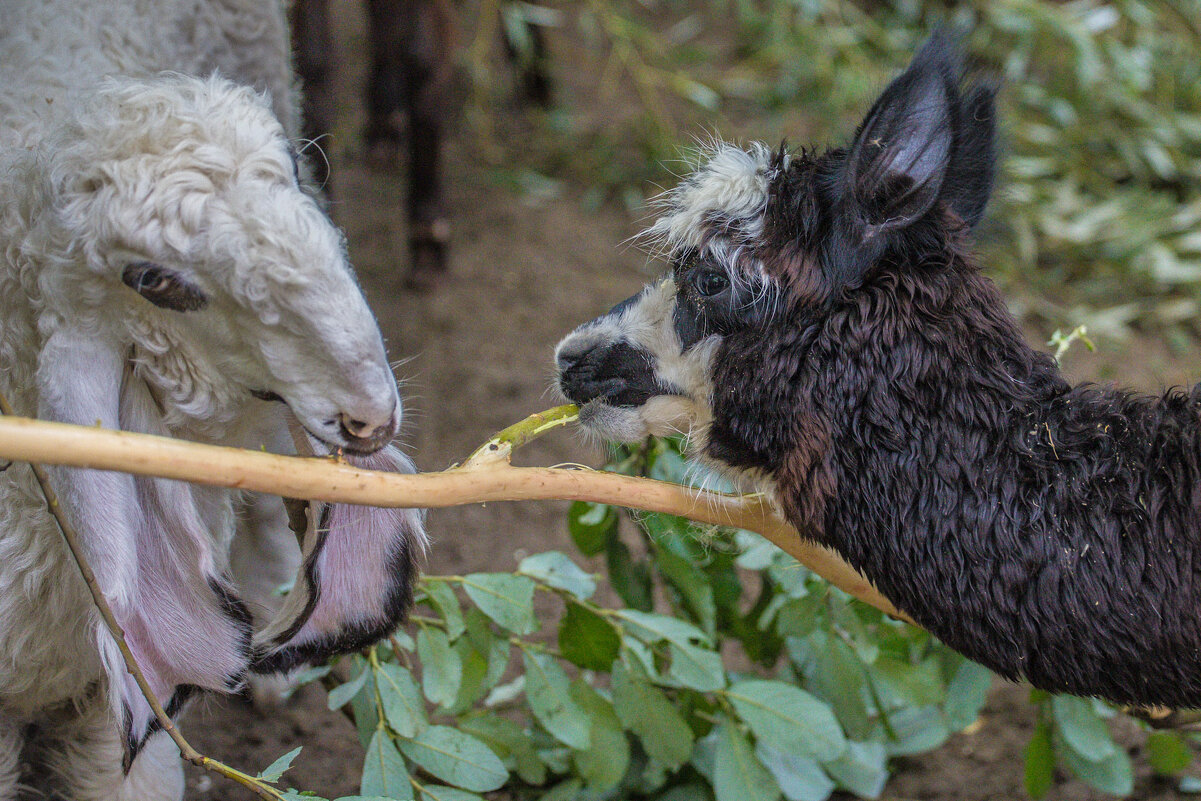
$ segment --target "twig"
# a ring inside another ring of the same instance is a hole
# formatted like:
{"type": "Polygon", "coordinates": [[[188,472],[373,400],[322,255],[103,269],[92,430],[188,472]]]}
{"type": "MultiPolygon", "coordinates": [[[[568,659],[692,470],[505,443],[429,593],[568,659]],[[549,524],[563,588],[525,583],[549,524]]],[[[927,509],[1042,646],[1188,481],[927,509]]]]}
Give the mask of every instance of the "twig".
{"type": "MultiPolygon", "coordinates": [[[[218,761],[201,754],[190,745],[162,707],[137,663],[125,639],[124,633],[104,595],[94,573],[86,559],[76,530],[63,513],[45,470],[37,463],[29,464],[45,498],[48,509],[57,522],[69,550],[86,584],[98,611],[117,644],[128,671],[133,677],[159,724],[176,744],[182,757],[193,764],[242,784],[260,797],[272,801],[282,801],[282,795],[262,782],[218,761]]],[[[17,419],[5,396],[0,392],[0,411],[8,420],[17,419]]]]}
{"type": "Polygon", "coordinates": [[[196,443],[157,436],[13,417],[0,419],[0,458],[118,471],[329,502],[400,508],[442,507],[486,502],[553,499],[591,501],[686,517],[701,522],[750,530],[762,535],[838,588],[894,617],[911,622],[860,573],[832,551],[808,539],[776,514],[764,497],[734,495],[695,490],[665,482],[589,470],[511,466],[506,459],[493,460],[491,465],[433,473],[405,474],[373,471],[325,458],[305,458],[196,443]]]}

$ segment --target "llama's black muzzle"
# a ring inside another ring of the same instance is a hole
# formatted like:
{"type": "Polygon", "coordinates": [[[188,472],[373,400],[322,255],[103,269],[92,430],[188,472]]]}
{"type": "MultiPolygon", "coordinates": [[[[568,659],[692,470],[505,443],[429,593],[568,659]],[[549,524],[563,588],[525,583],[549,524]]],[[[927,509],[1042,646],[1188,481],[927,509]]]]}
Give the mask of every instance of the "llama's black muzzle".
{"type": "Polygon", "coordinates": [[[665,394],[656,378],[651,355],[625,342],[597,343],[582,339],[577,343],[569,343],[557,353],[558,382],[564,395],[578,406],[599,399],[612,406],[625,407],[639,407],[655,395],[665,394]]]}

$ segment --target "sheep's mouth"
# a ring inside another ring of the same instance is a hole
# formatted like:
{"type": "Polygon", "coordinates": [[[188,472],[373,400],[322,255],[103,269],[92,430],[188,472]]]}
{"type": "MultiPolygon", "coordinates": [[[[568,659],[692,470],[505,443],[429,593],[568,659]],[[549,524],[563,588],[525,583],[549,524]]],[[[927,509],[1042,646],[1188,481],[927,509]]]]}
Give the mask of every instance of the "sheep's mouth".
{"type": "Polygon", "coordinates": [[[278,402],[284,404],[308,434],[331,448],[340,449],[355,455],[369,455],[380,450],[393,441],[399,428],[395,412],[388,423],[374,429],[369,435],[361,436],[352,432],[344,418],[332,419],[323,421],[325,427],[336,428],[338,436],[332,437],[305,424],[283,397],[276,393],[268,390],[251,389],[250,394],[257,399],[269,402],[278,402]]]}

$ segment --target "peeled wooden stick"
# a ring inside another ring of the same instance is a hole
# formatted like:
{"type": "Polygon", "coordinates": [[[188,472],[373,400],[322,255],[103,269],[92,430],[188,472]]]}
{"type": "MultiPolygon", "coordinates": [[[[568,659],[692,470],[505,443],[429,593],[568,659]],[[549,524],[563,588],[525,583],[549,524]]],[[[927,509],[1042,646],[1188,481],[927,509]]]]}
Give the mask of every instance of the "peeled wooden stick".
{"type": "Polygon", "coordinates": [[[189,481],[200,484],[259,491],[286,497],[384,507],[442,507],[483,502],[558,499],[597,502],[681,516],[698,521],[756,531],[845,592],[901,620],[912,621],[874,588],[869,581],[834,552],[807,539],[774,512],[763,497],[731,495],[696,490],[669,483],[585,469],[514,467],[507,461],[512,450],[549,429],[573,420],[574,408],[562,407],[532,417],[498,433],[461,466],[439,473],[400,474],[365,470],[331,457],[298,457],[196,443],[164,437],[11,417],[0,418],[0,459],[110,470],[189,481]]]}

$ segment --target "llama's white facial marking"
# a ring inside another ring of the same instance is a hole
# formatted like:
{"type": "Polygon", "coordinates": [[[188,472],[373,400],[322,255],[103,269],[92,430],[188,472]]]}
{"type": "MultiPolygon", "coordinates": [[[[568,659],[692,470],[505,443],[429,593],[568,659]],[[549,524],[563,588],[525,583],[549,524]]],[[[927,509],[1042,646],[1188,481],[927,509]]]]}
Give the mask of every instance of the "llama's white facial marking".
{"type": "Polygon", "coordinates": [[[82,295],[98,326],[119,326],[131,346],[137,372],[154,388],[171,424],[216,427],[235,419],[255,396],[283,399],[311,433],[329,445],[367,453],[383,446],[395,435],[402,410],[377,326],[349,267],[343,238],[311,196],[298,185],[292,152],[264,98],[220,79],[200,80],[181,76],[170,81],[113,81],[77,113],[76,123],[49,151],[60,163],[66,271],[45,281],[60,284],[47,290],[82,295]]]}
{"type": "Polygon", "coordinates": [[[755,255],[755,245],[762,231],[774,161],[770,149],[759,143],[747,150],[718,142],[700,168],[657,201],[665,211],[644,234],[674,265],[672,277],[653,285],[566,337],[555,350],[561,391],[581,407],[580,422],[602,437],[629,442],[648,436],[690,432],[695,443],[703,445],[711,417],[712,367],[723,335],[771,312],[775,290],[755,255]]]}
{"type": "Polygon", "coordinates": [[[578,328],[557,346],[555,356],[559,372],[559,387],[569,399],[581,406],[580,422],[604,438],[633,442],[648,435],[665,435],[700,430],[708,422],[710,362],[720,338],[708,336],[688,347],[680,340],[675,319],[676,284],[667,278],[615,307],[607,314],[578,328]]]}

